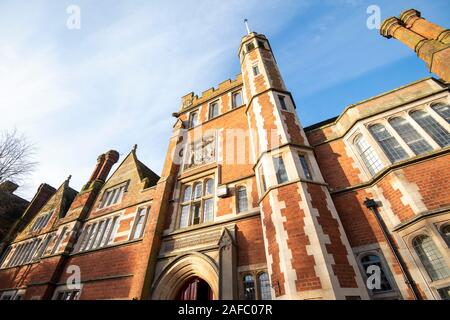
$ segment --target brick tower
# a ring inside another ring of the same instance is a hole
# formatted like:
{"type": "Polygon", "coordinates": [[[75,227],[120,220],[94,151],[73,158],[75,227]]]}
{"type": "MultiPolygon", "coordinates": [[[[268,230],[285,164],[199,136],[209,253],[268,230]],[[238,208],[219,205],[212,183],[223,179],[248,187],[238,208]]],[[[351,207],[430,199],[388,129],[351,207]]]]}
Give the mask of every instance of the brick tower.
{"type": "Polygon", "coordinates": [[[259,192],[259,200],[267,261],[274,297],[280,299],[367,299],[367,294],[344,231],[312,150],[304,133],[296,114],[294,102],[283,81],[267,38],[263,35],[252,32],[243,38],[239,49],[244,91],[247,103],[247,114],[250,131],[252,152],[255,162],[255,170],[259,192]]]}

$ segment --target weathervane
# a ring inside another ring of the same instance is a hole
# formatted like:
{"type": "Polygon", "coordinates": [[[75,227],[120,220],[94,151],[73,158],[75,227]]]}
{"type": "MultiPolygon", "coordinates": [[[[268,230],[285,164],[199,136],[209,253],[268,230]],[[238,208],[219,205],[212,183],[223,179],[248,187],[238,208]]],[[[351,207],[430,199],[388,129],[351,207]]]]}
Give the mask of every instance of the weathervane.
{"type": "Polygon", "coordinates": [[[244,19],[244,21],[247,31],[248,34],[250,34],[250,31],[248,23],[248,19],[244,19]]]}

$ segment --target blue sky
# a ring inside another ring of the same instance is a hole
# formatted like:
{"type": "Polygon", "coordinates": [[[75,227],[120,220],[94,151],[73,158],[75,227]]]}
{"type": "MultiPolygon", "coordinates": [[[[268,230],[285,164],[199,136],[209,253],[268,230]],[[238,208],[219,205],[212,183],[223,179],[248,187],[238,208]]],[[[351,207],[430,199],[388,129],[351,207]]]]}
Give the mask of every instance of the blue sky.
{"type": "Polygon", "coordinates": [[[287,85],[294,95],[300,120],[306,126],[338,115],[347,105],[430,75],[425,66],[408,48],[393,40],[388,40],[366,27],[367,7],[373,4],[380,6],[382,19],[413,7],[421,11],[424,17],[447,28],[450,24],[450,2],[446,0],[373,1],[357,0],[316,1],[312,0],[274,1],[249,0],[239,1],[186,0],[182,1],[16,1],[0,0],[0,129],[10,129],[15,127],[37,146],[36,160],[40,163],[36,171],[18,192],[30,199],[40,183],[45,182],[57,187],[69,174],[73,175],[71,186],[79,190],[89,176],[99,153],[115,148],[124,157],[137,142],[139,158],[158,174],[161,170],[173,122],[171,114],[179,108],[180,97],[192,90],[198,94],[228,78],[233,78],[240,72],[237,51],[240,39],[245,33],[243,18],[249,18],[251,30],[267,35],[287,85]],[[68,5],[78,5],[81,10],[81,30],[69,30],[66,26],[68,5]]]}

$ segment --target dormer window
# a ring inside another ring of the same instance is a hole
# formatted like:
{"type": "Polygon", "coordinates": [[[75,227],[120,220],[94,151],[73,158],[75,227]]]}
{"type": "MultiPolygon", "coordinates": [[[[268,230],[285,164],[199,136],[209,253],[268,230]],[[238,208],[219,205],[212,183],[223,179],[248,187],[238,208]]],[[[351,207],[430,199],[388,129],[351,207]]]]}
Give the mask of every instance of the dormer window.
{"type": "Polygon", "coordinates": [[[99,208],[105,208],[116,204],[120,202],[121,202],[124,192],[126,192],[127,184],[129,183],[124,183],[120,185],[106,190],[103,195],[102,199],[100,203],[99,208]]]}
{"type": "Polygon", "coordinates": [[[35,232],[39,231],[44,228],[47,224],[53,212],[52,210],[51,212],[47,213],[45,213],[37,217],[31,229],[31,232],[35,232]]]}

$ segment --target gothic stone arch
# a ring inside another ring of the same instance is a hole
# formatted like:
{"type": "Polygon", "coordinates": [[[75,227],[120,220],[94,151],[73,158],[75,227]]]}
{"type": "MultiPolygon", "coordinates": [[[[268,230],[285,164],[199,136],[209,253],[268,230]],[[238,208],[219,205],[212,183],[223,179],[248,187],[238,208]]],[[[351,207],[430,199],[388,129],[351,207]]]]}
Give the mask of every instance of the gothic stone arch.
{"type": "Polygon", "coordinates": [[[197,276],[206,281],[212,289],[214,299],[218,298],[219,287],[218,280],[219,274],[217,265],[211,258],[204,254],[196,252],[182,255],[173,260],[162,272],[153,285],[152,295],[152,299],[157,300],[175,300],[178,292],[183,285],[189,278],[197,276]]]}

